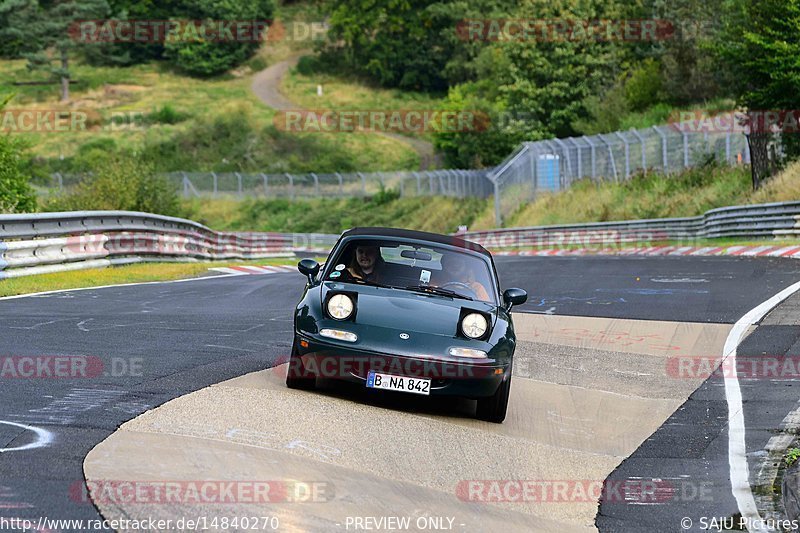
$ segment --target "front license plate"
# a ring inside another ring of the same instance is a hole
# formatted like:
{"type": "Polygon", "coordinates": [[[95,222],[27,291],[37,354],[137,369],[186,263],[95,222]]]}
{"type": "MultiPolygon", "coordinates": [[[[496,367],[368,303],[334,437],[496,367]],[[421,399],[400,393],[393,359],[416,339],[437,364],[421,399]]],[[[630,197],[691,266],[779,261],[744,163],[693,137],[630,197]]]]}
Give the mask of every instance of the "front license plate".
{"type": "Polygon", "coordinates": [[[396,391],[412,393],[424,395],[430,395],[430,390],[431,380],[424,378],[415,378],[403,376],[396,376],[369,371],[367,379],[366,386],[372,388],[396,391]]]}

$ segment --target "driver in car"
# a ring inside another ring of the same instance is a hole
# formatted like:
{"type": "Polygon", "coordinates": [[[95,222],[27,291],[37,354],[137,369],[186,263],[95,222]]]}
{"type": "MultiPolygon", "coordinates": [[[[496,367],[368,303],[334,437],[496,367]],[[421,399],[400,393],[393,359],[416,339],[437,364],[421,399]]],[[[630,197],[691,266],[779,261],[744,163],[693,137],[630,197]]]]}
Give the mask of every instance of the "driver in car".
{"type": "Polygon", "coordinates": [[[483,301],[491,301],[487,289],[481,282],[476,279],[475,274],[469,267],[465,258],[460,254],[446,254],[441,257],[442,269],[442,276],[444,279],[439,285],[440,287],[449,288],[453,288],[458,292],[457,287],[444,287],[446,284],[460,284],[468,286],[474,293],[477,299],[483,301]]]}
{"type": "Polygon", "coordinates": [[[378,282],[380,272],[383,261],[376,246],[357,246],[347,271],[354,278],[369,282],[378,282]]]}

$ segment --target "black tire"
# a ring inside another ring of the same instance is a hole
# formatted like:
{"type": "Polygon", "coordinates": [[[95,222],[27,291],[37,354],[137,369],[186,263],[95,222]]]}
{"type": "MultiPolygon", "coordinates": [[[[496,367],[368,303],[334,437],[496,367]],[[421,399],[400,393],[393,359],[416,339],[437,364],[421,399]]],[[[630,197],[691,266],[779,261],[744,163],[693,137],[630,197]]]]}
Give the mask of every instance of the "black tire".
{"type": "Polygon", "coordinates": [[[296,343],[293,343],[292,351],[290,356],[289,363],[287,370],[286,383],[287,387],[292,389],[307,390],[314,390],[316,386],[316,376],[305,366],[296,349],[296,343]]]}
{"type": "Polygon", "coordinates": [[[506,416],[511,384],[511,375],[509,378],[501,384],[496,392],[493,396],[477,399],[476,418],[486,421],[496,423],[502,423],[506,416]]]}

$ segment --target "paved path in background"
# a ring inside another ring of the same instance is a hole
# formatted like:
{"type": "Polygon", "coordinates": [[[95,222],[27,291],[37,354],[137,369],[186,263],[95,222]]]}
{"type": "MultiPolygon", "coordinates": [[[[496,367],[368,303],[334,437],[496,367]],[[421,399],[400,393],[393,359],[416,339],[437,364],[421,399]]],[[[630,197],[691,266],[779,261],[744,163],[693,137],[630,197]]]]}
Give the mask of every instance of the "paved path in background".
{"type": "MultiPolygon", "coordinates": [[[[302,53],[280,62],[276,63],[256,74],[253,80],[252,89],[256,96],[265,104],[279,111],[296,110],[300,107],[285,96],[280,89],[281,81],[291,67],[296,66],[302,53]]],[[[416,151],[420,159],[420,171],[438,167],[440,159],[436,154],[432,143],[425,140],[389,132],[376,132],[376,134],[404,143],[416,151]]]]}

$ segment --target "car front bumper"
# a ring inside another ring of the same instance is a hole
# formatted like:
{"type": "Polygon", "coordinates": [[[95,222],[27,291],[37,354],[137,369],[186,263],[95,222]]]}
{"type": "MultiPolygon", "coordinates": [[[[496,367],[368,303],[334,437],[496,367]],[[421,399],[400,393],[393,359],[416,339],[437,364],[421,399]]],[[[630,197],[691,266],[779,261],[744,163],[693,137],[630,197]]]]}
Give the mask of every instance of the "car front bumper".
{"type": "Polygon", "coordinates": [[[300,334],[297,343],[298,354],[307,370],[318,377],[345,381],[365,385],[369,371],[392,375],[431,379],[431,396],[458,396],[470,398],[479,398],[493,395],[504,380],[510,379],[510,363],[503,364],[491,359],[483,361],[419,355],[397,354],[367,351],[311,338],[300,334]]]}

